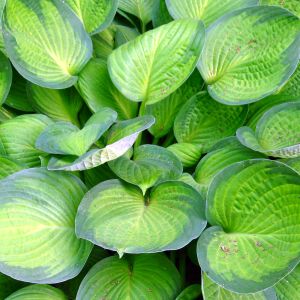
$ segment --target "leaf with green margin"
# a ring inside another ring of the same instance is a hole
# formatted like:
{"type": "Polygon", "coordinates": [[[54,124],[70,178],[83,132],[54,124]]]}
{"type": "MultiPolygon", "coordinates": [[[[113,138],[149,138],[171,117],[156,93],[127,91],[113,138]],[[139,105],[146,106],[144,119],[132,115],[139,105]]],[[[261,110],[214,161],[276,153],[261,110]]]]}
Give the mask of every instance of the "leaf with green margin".
{"type": "Polygon", "coordinates": [[[248,127],[242,127],[238,129],[236,135],[240,142],[245,146],[255,151],[258,151],[266,154],[270,156],[288,158],[296,157],[300,156],[300,125],[298,121],[300,117],[300,102],[291,102],[289,103],[285,103],[274,106],[263,115],[257,124],[255,131],[248,127]]]}
{"type": "Polygon", "coordinates": [[[45,153],[35,148],[35,142],[38,137],[48,125],[52,124],[54,122],[46,116],[38,114],[28,114],[26,115],[22,115],[6,121],[0,125],[0,155],[4,155],[9,157],[14,160],[29,167],[38,166],[40,165],[40,160],[39,156],[41,156],[45,153]]]}
{"type": "Polygon", "coordinates": [[[35,147],[47,153],[55,154],[70,155],[80,156],[86,153],[90,148],[111,126],[117,120],[117,113],[109,108],[103,108],[91,116],[89,120],[85,124],[84,128],[80,130],[78,127],[68,122],[59,122],[51,124],[42,132],[36,141],[35,147]]]}
{"type": "Polygon", "coordinates": [[[205,36],[205,30],[201,21],[191,20],[177,20],[150,31],[144,34],[114,50],[108,59],[108,68],[112,81],[122,94],[132,101],[143,101],[149,104],[153,104],[163,99],[179,88],[190,75],[194,69],[197,63],[203,47],[205,36]]]}
{"type": "Polygon", "coordinates": [[[298,158],[281,159],[280,161],[285,164],[286,164],[292,168],[300,174],[300,157],[296,157],[298,158]]]}
{"type": "Polygon", "coordinates": [[[120,25],[116,25],[115,44],[115,46],[116,48],[134,39],[138,36],[140,35],[136,28],[129,27],[120,25]]]}
{"type": "Polygon", "coordinates": [[[234,163],[250,159],[261,158],[265,158],[265,155],[258,152],[252,150],[240,144],[236,137],[229,137],[224,139],[219,142],[212,148],[210,152],[201,159],[195,170],[194,178],[198,184],[200,184],[203,196],[206,196],[207,191],[210,184],[216,174],[223,169],[228,166],[234,163]]]}
{"type": "Polygon", "coordinates": [[[35,299],[44,300],[66,300],[68,299],[64,293],[59,289],[49,285],[43,285],[33,284],[35,285],[30,285],[19,290],[10,295],[9,297],[5,298],[5,300],[31,300],[35,299]]]}
{"type": "Polygon", "coordinates": [[[13,79],[11,88],[7,97],[4,104],[14,109],[24,112],[33,112],[35,111],[32,106],[28,96],[27,97],[27,92],[26,88],[27,82],[20,74],[15,71],[14,73],[13,71],[13,79]]]}
{"type": "Polygon", "coordinates": [[[152,13],[152,19],[153,27],[155,28],[173,21],[173,19],[169,13],[165,0],[157,0],[154,5],[152,13]]]}
{"type": "Polygon", "coordinates": [[[259,0],[202,0],[166,0],[167,7],[170,13],[173,17],[175,19],[189,18],[202,20],[206,27],[213,23],[222,16],[233,11],[234,11],[248,7],[258,5],[259,0]]]}
{"type": "Polygon", "coordinates": [[[178,143],[186,143],[197,144],[202,147],[202,152],[206,154],[214,144],[225,137],[233,135],[238,128],[243,124],[246,118],[248,110],[248,106],[230,106],[219,103],[212,99],[207,92],[200,92],[191,98],[181,109],[177,115],[174,124],[174,133],[178,143]]]}
{"type": "Polygon", "coordinates": [[[18,280],[35,283],[57,283],[73,278],[81,271],[92,249],[92,245],[86,241],[78,239],[75,234],[74,227],[77,208],[86,191],[84,184],[75,176],[64,172],[50,172],[43,168],[34,168],[18,172],[0,181],[0,271],[18,280]]]}
{"type": "Polygon", "coordinates": [[[284,164],[279,162],[265,159],[254,159],[236,163],[224,169],[215,176],[209,187],[207,199],[206,216],[208,221],[212,226],[203,232],[198,240],[197,251],[198,259],[202,270],[214,281],[226,289],[240,293],[254,293],[272,286],[289,273],[299,263],[300,245],[300,203],[299,199],[300,187],[300,177],[298,173],[284,164]]]}
{"type": "Polygon", "coordinates": [[[10,62],[4,54],[0,52],[0,106],[4,103],[8,95],[9,91],[11,87],[12,81],[12,70],[10,62]]]}
{"type": "Polygon", "coordinates": [[[180,249],[199,236],[205,227],[206,223],[204,212],[205,203],[201,196],[195,189],[184,183],[179,181],[167,181],[157,185],[144,197],[142,191],[136,186],[117,180],[109,180],[99,184],[88,192],[83,199],[79,207],[76,219],[76,235],[104,248],[116,251],[121,256],[125,253],[152,253],[180,249]]]}
{"type": "Polygon", "coordinates": [[[95,265],[86,276],[82,282],[78,291],[76,299],[81,300],[116,299],[136,299],[143,300],[174,299],[178,293],[182,284],[179,272],[170,260],[163,254],[144,254],[131,256],[127,255],[121,259],[115,256],[112,256],[104,259],[95,265]]]}
{"type": "Polygon", "coordinates": [[[278,300],[294,300],[299,298],[300,284],[300,265],[297,265],[294,270],[279,282],[275,285],[275,288],[278,300]]]}
{"type": "Polygon", "coordinates": [[[198,300],[202,293],[201,289],[201,285],[198,284],[194,284],[187,287],[177,296],[175,300],[198,300]]]}
{"type": "Polygon", "coordinates": [[[151,105],[146,105],[145,110],[145,114],[153,115],[157,121],[155,123],[149,130],[152,135],[158,138],[162,137],[169,133],[173,126],[175,117],[180,109],[184,104],[186,102],[202,88],[203,84],[203,80],[199,74],[198,70],[195,70],[183,85],[179,87],[176,91],[164,99],[158,102],[151,105]]]}
{"type": "Polygon", "coordinates": [[[92,53],[92,43],[90,38],[84,29],[80,21],[66,4],[59,0],[46,1],[40,0],[7,0],[5,9],[3,15],[3,26],[5,46],[9,57],[12,63],[19,73],[28,80],[36,84],[49,88],[55,88],[60,89],[72,86],[77,80],[77,75],[91,57],[92,53]]]}
{"type": "Polygon", "coordinates": [[[67,156],[60,158],[53,157],[49,162],[48,167],[49,170],[55,170],[78,171],[94,168],[107,162],[115,159],[123,155],[132,147],[140,133],[150,127],[156,120],[151,116],[142,116],[129,120],[119,122],[110,129],[107,145],[101,149],[92,149],[85,154],[78,158],[73,156],[67,156]]]}
{"type": "Polygon", "coordinates": [[[275,5],[280,6],[286,9],[287,9],[299,17],[300,17],[300,9],[299,0],[260,0],[261,5],[271,5],[271,6],[275,5]]]}
{"type": "Polygon", "coordinates": [[[150,22],[152,17],[152,13],[155,2],[155,0],[120,0],[119,3],[119,9],[120,9],[125,12],[129,13],[139,18],[142,22],[144,26],[150,22]]]}
{"type": "Polygon", "coordinates": [[[93,51],[94,57],[99,58],[106,60],[113,50],[115,45],[115,39],[114,41],[115,35],[115,30],[116,32],[115,26],[113,23],[112,25],[103,31],[97,34],[92,36],[93,47],[94,53],[93,51]]]}
{"type": "Polygon", "coordinates": [[[10,295],[10,294],[23,287],[27,284],[26,283],[18,281],[15,280],[1,273],[0,274],[0,299],[6,299],[6,297],[10,295]]]}
{"type": "Polygon", "coordinates": [[[91,111],[95,112],[104,107],[109,107],[116,111],[120,120],[128,119],[136,117],[138,113],[138,104],[131,101],[125,98],[113,84],[108,73],[107,64],[105,60],[95,58],[90,60],[90,61],[82,71],[79,76],[77,87],[79,92],[91,110],[91,111]]]}
{"type": "Polygon", "coordinates": [[[257,101],[273,93],[281,87],[290,77],[294,72],[298,64],[300,52],[300,20],[288,11],[279,7],[271,6],[257,6],[235,11],[224,16],[208,28],[206,41],[198,67],[204,79],[208,85],[208,90],[211,96],[217,101],[230,105],[246,104],[257,101]]]}
{"type": "Polygon", "coordinates": [[[117,10],[119,0],[65,0],[64,2],[68,4],[76,14],[81,21],[84,25],[86,31],[92,35],[104,30],[111,24],[117,10]]]}
{"type": "Polygon", "coordinates": [[[57,90],[45,88],[40,86],[28,83],[27,88],[28,95],[30,99],[32,106],[36,112],[44,114],[48,116],[57,121],[64,121],[73,123],[75,125],[79,125],[78,114],[82,106],[83,102],[81,98],[76,91],[72,88],[63,90],[64,89],[57,90]]]}
{"type": "Polygon", "coordinates": [[[225,289],[211,280],[210,279],[206,274],[202,272],[202,284],[203,296],[204,300],[277,300],[276,294],[274,288],[270,288],[260,292],[249,294],[239,294],[225,289]]]}
{"type": "Polygon", "coordinates": [[[26,166],[22,165],[19,163],[7,157],[0,155],[0,180],[8,176],[21,170],[26,168],[26,166]]]}
{"type": "Polygon", "coordinates": [[[147,189],[162,181],[178,179],[183,170],[180,160],[170,151],[162,147],[155,145],[142,145],[134,150],[134,154],[132,159],[126,156],[122,156],[115,160],[109,162],[109,166],[114,173],[121,179],[129,183],[139,186],[145,196],[147,189]]]}

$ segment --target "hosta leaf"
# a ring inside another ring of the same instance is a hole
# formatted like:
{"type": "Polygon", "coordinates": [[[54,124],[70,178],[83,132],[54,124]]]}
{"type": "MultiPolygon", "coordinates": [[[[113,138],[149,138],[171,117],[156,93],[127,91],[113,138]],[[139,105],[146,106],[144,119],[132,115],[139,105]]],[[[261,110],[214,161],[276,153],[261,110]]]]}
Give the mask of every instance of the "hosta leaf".
{"type": "Polygon", "coordinates": [[[165,135],[170,131],[173,126],[174,120],[178,112],[185,102],[187,101],[200,90],[203,84],[203,81],[198,71],[199,70],[195,70],[185,83],[174,92],[163,100],[158,102],[151,105],[147,105],[145,109],[146,114],[153,115],[157,121],[155,123],[149,130],[152,135],[159,138],[165,135]]]}
{"type": "Polygon", "coordinates": [[[256,6],[233,12],[224,16],[207,29],[207,37],[200,61],[198,66],[204,79],[208,85],[208,90],[211,96],[219,102],[232,105],[249,103],[257,101],[273,93],[285,83],[294,72],[298,63],[300,51],[300,20],[295,16],[286,10],[279,7],[269,6],[256,6]]]}
{"type": "Polygon", "coordinates": [[[280,6],[291,11],[293,13],[299,17],[300,17],[300,8],[299,1],[297,0],[260,0],[260,3],[263,5],[275,5],[280,6]]]}
{"type": "Polygon", "coordinates": [[[14,113],[11,111],[3,107],[0,107],[0,124],[1,124],[15,117],[15,113],[14,113]]]}
{"type": "Polygon", "coordinates": [[[0,156],[0,179],[2,179],[14,173],[26,168],[26,167],[15,161],[9,158],[4,156],[0,156]]]}
{"type": "Polygon", "coordinates": [[[275,285],[275,288],[278,300],[293,300],[298,298],[299,297],[300,285],[300,265],[298,265],[292,272],[275,285]]]}
{"type": "Polygon", "coordinates": [[[108,108],[104,108],[93,115],[91,117],[86,123],[82,130],[68,122],[58,122],[50,125],[41,133],[36,142],[36,148],[48,153],[57,154],[74,155],[79,156],[84,154],[103,134],[116,120],[117,116],[116,112],[108,108]]]}
{"type": "Polygon", "coordinates": [[[57,158],[53,157],[48,164],[48,170],[64,170],[73,171],[84,170],[96,167],[107,162],[115,159],[123,155],[131,148],[138,137],[139,133],[149,128],[156,121],[150,116],[145,116],[125,121],[121,121],[112,127],[110,131],[106,147],[99,149],[92,149],[85,154],[78,158],[72,156],[68,156],[61,158],[57,158]]]}
{"type": "Polygon", "coordinates": [[[300,157],[296,157],[298,158],[282,159],[281,158],[281,162],[285,163],[286,164],[295,170],[300,174],[300,157]]]}
{"type": "Polygon", "coordinates": [[[20,288],[21,288],[26,284],[23,282],[17,281],[1,273],[0,274],[0,299],[4,299],[12,293],[20,288]]]}
{"type": "Polygon", "coordinates": [[[43,155],[43,152],[35,148],[35,142],[38,137],[47,126],[53,123],[51,119],[43,115],[35,114],[31,114],[27,115],[22,115],[12,119],[6,121],[0,125],[0,154],[5,155],[22,164],[24,164],[29,167],[36,166],[40,166],[40,161],[39,156],[43,155]]]}
{"type": "Polygon", "coordinates": [[[116,25],[115,44],[115,46],[116,48],[134,39],[138,36],[139,36],[139,32],[134,28],[129,27],[120,25],[116,25]]]}
{"type": "Polygon", "coordinates": [[[300,102],[296,102],[292,103],[286,103],[277,105],[266,112],[259,121],[256,126],[255,133],[250,127],[241,127],[237,132],[237,136],[240,142],[247,147],[260,152],[265,153],[270,156],[287,158],[292,157],[296,157],[300,155],[300,125],[298,121],[300,116],[300,102]]]}
{"type": "Polygon", "coordinates": [[[5,53],[4,42],[3,38],[2,25],[2,18],[3,12],[6,2],[6,0],[0,0],[0,52],[1,50],[4,54],[5,53]]]}
{"type": "Polygon", "coordinates": [[[88,188],[92,188],[93,187],[101,182],[111,179],[116,179],[117,177],[111,170],[108,165],[109,164],[103,164],[95,168],[89,169],[84,171],[84,181],[86,185],[88,188]]]}
{"type": "Polygon", "coordinates": [[[118,177],[132,184],[139,186],[145,195],[146,190],[150,187],[161,181],[178,179],[183,170],[182,165],[178,158],[170,151],[162,147],[154,145],[143,145],[135,149],[132,161],[125,155],[117,159],[110,162],[109,166],[118,177]]]}
{"type": "Polygon", "coordinates": [[[222,300],[277,300],[276,294],[274,288],[270,288],[266,290],[260,292],[249,294],[238,294],[231,291],[225,289],[211,280],[209,278],[205,273],[202,273],[202,284],[203,294],[204,300],[217,300],[215,299],[222,300]]]}
{"type": "Polygon", "coordinates": [[[174,21],[173,20],[168,11],[165,0],[157,0],[155,4],[154,5],[152,13],[152,22],[154,27],[158,27],[162,25],[166,24],[172,21],[174,21]]]}
{"type": "Polygon", "coordinates": [[[94,55],[96,58],[100,58],[106,60],[113,50],[115,45],[115,39],[114,41],[116,28],[115,28],[114,24],[109,27],[103,31],[97,34],[92,36],[94,55]]]}
{"type": "Polygon", "coordinates": [[[175,300],[195,300],[199,299],[200,295],[202,294],[201,289],[201,285],[197,284],[192,284],[194,285],[189,286],[183,290],[180,294],[180,295],[177,296],[175,300]]]}
{"type": "Polygon", "coordinates": [[[200,92],[189,100],[181,109],[176,118],[174,124],[174,132],[176,139],[179,143],[186,143],[197,144],[201,146],[204,154],[218,141],[223,138],[234,134],[237,128],[244,123],[248,110],[247,106],[229,106],[216,102],[209,96],[207,92],[200,92]]]}
{"type": "Polygon", "coordinates": [[[203,21],[206,27],[215,22],[219,18],[225,14],[233,11],[251,6],[254,6],[258,4],[259,0],[234,0],[236,1],[228,0],[166,0],[167,6],[170,13],[174,19],[186,18],[199,19],[203,21]]]}
{"type": "Polygon", "coordinates": [[[12,80],[12,71],[11,66],[9,61],[4,54],[0,52],[0,106],[4,103],[7,97],[11,86],[12,80]]]}
{"type": "Polygon", "coordinates": [[[209,187],[207,199],[207,209],[206,214],[208,221],[212,226],[202,233],[198,241],[197,253],[201,268],[214,281],[226,289],[236,292],[245,293],[254,293],[272,286],[290,272],[299,263],[300,245],[300,203],[299,199],[300,187],[300,175],[284,164],[275,161],[262,159],[255,159],[236,163],[224,169],[215,176],[209,187]]]}
{"type": "Polygon", "coordinates": [[[174,299],[179,291],[181,286],[181,278],[175,266],[162,254],[146,254],[142,255],[128,256],[121,259],[115,256],[106,258],[95,265],[89,272],[81,283],[76,299],[79,300],[118,299],[134,299],[147,300],[170,299],[174,299]]]}
{"type": "Polygon", "coordinates": [[[201,186],[196,182],[191,174],[187,173],[183,173],[179,179],[181,181],[191,186],[192,187],[201,194],[202,193],[201,186]]]}
{"type": "Polygon", "coordinates": [[[81,98],[76,92],[73,88],[64,90],[56,90],[45,88],[32,84],[28,84],[27,88],[28,94],[30,98],[31,104],[35,111],[46,115],[57,121],[63,121],[70,122],[76,125],[79,125],[78,118],[77,116],[81,108],[83,103],[81,98]]]}
{"type": "Polygon", "coordinates": [[[36,84],[49,88],[65,88],[71,86],[76,82],[78,73],[90,58],[92,53],[92,46],[91,39],[85,31],[80,21],[73,13],[69,7],[60,0],[47,1],[39,0],[7,0],[3,16],[4,23],[3,24],[5,45],[10,59],[14,66],[22,76],[36,84]]]}
{"type": "Polygon", "coordinates": [[[23,288],[15,292],[5,299],[6,300],[32,300],[34,299],[39,300],[37,299],[44,300],[67,300],[67,298],[61,290],[57,288],[55,288],[49,285],[39,285],[35,284],[37,285],[31,285],[23,288]]]}
{"type": "Polygon", "coordinates": [[[117,10],[118,4],[118,0],[64,0],[73,10],[84,25],[86,31],[91,34],[94,34],[103,30],[110,25],[114,17],[117,10]]]}
{"type": "Polygon", "coordinates": [[[125,44],[113,51],[108,60],[108,69],[113,82],[123,95],[133,101],[143,101],[148,104],[152,104],[161,100],[176,90],[189,76],[194,69],[201,53],[205,35],[204,25],[199,21],[193,20],[177,20],[148,32],[125,44]]]}
{"type": "Polygon", "coordinates": [[[78,178],[66,173],[50,172],[43,168],[35,168],[18,172],[0,181],[0,271],[18,280],[36,283],[55,283],[67,280],[76,276],[82,269],[92,248],[91,244],[76,237],[74,230],[75,215],[79,204],[85,192],[86,188],[78,178]]]}
{"type": "Polygon", "coordinates": [[[254,151],[240,144],[236,137],[228,137],[221,141],[215,145],[211,152],[210,152],[202,158],[196,168],[194,177],[197,183],[199,183],[201,187],[203,193],[206,194],[208,187],[212,180],[215,175],[220,171],[226,167],[234,163],[250,159],[258,158],[262,158],[265,156],[263,154],[254,151]]]}
{"type": "Polygon", "coordinates": [[[125,253],[151,253],[178,249],[183,247],[198,236],[206,226],[206,222],[204,218],[204,202],[199,193],[187,184],[179,181],[167,181],[159,184],[153,188],[149,194],[143,196],[142,192],[138,187],[116,180],[110,180],[101,183],[89,191],[83,199],[79,207],[76,219],[76,232],[79,237],[92,241],[95,244],[118,252],[121,257],[125,253]]]}
{"type": "Polygon", "coordinates": [[[138,108],[137,103],[132,102],[125,98],[113,84],[110,78],[107,68],[107,64],[105,60],[99,59],[92,59],[83,70],[80,74],[77,87],[80,93],[87,104],[92,111],[95,112],[104,107],[109,107],[116,111],[119,119],[128,119],[133,118],[137,116],[138,108]]]}
{"type": "Polygon", "coordinates": [[[177,143],[168,147],[168,149],[178,157],[184,167],[190,167],[196,164],[199,160],[202,154],[202,149],[200,145],[189,143],[177,143]]]}

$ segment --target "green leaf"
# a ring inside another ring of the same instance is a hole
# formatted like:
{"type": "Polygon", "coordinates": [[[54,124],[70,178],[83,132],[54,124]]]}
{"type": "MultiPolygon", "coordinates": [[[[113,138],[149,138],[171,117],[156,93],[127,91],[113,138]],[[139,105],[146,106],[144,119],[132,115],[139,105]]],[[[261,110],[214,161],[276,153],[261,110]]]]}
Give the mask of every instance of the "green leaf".
{"type": "Polygon", "coordinates": [[[196,182],[200,184],[202,192],[206,195],[209,186],[215,175],[226,167],[234,163],[250,159],[258,158],[262,158],[266,157],[262,154],[254,151],[240,144],[236,137],[229,137],[224,139],[217,143],[209,153],[202,158],[196,168],[194,176],[196,182]]]}
{"type": "Polygon", "coordinates": [[[299,297],[300,285],[300,265],[298,265],[294,270],[279,282],[275,285],[275,288],[278,300],[293,300],[298,298],[299,297]]]}
{"type": "Polygon", "coordinates": [[[155,4],[154,5],[152,15],[152,21],[153,25],[155,28],[173,21],[173,20],[168,11],[167,6],[165,0],[157,0],[155,4]]]}
{"type": "Polygon", "coordinates": [[[0,181],[0,271],[18,280],[35,283],[57,283],[75,277],[82,269],[92,249],[91,244],[76,237],[74,229],[75,217],[78,205],[86,191],[84,184],[75,176],[66,173],[50,172],[43,168],[35,168],[21,171],[10,176],[0,181]]]}
{"type": "Polygon", "coordinates": [[[206,225],[204,213],[204,201],[198,192],[188,185],[179,181],[167,181],[157,185],[144,197],[142,191],[137,187],[118,180],[109,180],[99,184],[88,192],[83,199],[79,207],[76,219],[76,232],[79,237],[92,241],[95,244],[107,249],[117,251],[121,257],[125,253],[149,253],[180,249],[186,245],[192,240],[198,237],[206,225]]]}
{"type": "Polygon", "coordinates": [[[258,4],[259,0],[202,0],[166,0],[167,7],[170,13],[174,19],[179,19],[186,18],[199,19],[203,21],[206,27],[213,23],[222,16],[233,11],[251,6],[254,6],[258,4]]]}
{"type": "Polygon", "coordinates": [[[286,164],[292,168],[300,174],[300,157],[296,157],[298,158],[281,159],[280,161],[284,163],[285,164],[286,164]]]}
{"type": "Polygon", "coordinates": [[[134,39],[141,34],[134,28],[129,27],[120,25],[116,25],[115,44],[115,46],[116,48],[134,39]]]}
{"type": "Polygon", "coordinates": [[[180,294],[180,295],[177,296],[175,300],[198,300],[202,293],[201,290],[201,285],[197,284],[193,284],[184,289],[180,294]]]}
{"type": "Polygon", "coordinates": [[[56,90],[45,88],[32,84],[27,84],[27,91],[30,98],[31,104],[35,111],[46,115],[57,121],[63,121],[70,122],[76,125],[79,125],[78,118],[78,114],[82,106],[82,99],[78,94],[73,88],[64,90],[56,90]]]}
{"type": "Polygon", "coordinates": [[[142,145],[135,149],[133,158],[131,161],[126,155],[110,162],[109,161],[109,166],[118,177],[132,184],[139,186],[145,195],[147,189],[161,181],[172,180],[178,179],[183,170],[182,165],[178,158],[170,151],[162,147],[154,145],[142,145]]]}
{"type": "Polygon", "coordinates": [[[121,259],[114,256],[106,258],[95,265],[90,271],[81,283],[76,299],[78,300],[119,299],[139,299],[143,300],[174,299],[179,291],[181,286],[181,278],[175,266],[162,254],[148,254],[144,255],[127,256],[121,259]]]}
{"type": "Polygon", "coordinates": [[[168,151],[169,150],[176,155],[181,162],[184,167],[190,167],[195,165],[199,160],[202,154],[202,149],[200,145],[189,143],[177,143],[168,147],[168,151]]]}
{"type": "Polygon", "coordinates": [[[109,161],[116,159],[126,153],[133,145],[138,137],[139,133],[149,128],[155,121],[152,116],[143,116],[133,119],[119,122],[112,127],[109,134],[106,147],[99,149],[92,149],[85,154],[78,158],[73,156],[67,156],[60,158],[53,157],[48,164],[48,170],[64,170],[73,171],[84,170],[96,167],[109,161]]]}
{"type": "Polygon", "coordinates": [[[236,163],[224,169],[215,176],[208,189],[206,217],[208,221],[212,226],[203,232],[198,241],[197,252],[199,262],[202,270],[214,281],[226,289],[240,293],[254,293],[265,289],[273,285],[289,273],[299,262],[300,248],[300,203],[299,199],[300,187],[300,177],[298,173],[282,163],[270,160],[260,159],[255,159],[236,163]]]}
{"type": "Polygon", "coordinates": [[[4,9],[6,2],[6,0],[0,0],[0,51],[5,54],[6,53],[4,45],[3,35],[2,28],[2,17],[4,9]]]}
{"type": "Polygon", "coordinates": [[[83,98],[91,110],[91,111],[95,112],[104,107],[109,107],[116,111],[120,120],[133,118],[137,116],[138,112],[138,107],[137,103],[132,102],[125,98],[113,84],[108,73],[107,64],[105,60],[95,58],[90,61],[80,74],[77,86],[78,89],[83,98]]]}
{"type": "Polygon", "coordinates": [[[26,168],[25,166],[7,157],[3,156],[0,155],[0,180],[14,173],[26,168]]]}
{"type": "Polygon", "coordinates": [[[300,146],[299,141],[300,129],[300,125],[298,121],[300,116],[300,102],[278,104],[266,112],[259,121],[254,132],[250,127],[242,127],[237,130],[237,137],[242,144],[249,148],[266,154],[270,156],[288,158],[300,156],[300,146]]]}
{"type": "Polygon", "coordinates": [[[202,273],[202,284],[203,294],[204,300],[217,300],[215,299],[222,300],[277,300],[276,294],[274,288],[270,288],[266,290],[260,292],[248,294],[238,294],[230,291],[223,288],[219,285],[215,283],[204,273],[202,273]]]}
{"type": "Polygon", "coordinates": [[[106,60],[113,50],[115,45],[115,33],[116,29],[114,24],[109,27],[103,31],[97,34],[92,36],[94,55],[96,58],[100,58],[106,60]]]}
{"type": "Polygon", "coordinates": [[[57,288],[55,288],[49,285],[40,285],[34,284],[36,285],[31,285],[23,288],[15,292],[5,299],[6,300],[31,300],[35,299],[46,300],[67,300],[67,298],[61,290],[57,288]]]}
{"type": "Polygon", "coordinates": [[[15,113],[14,113],[11,111],[3,107],[0,107],[0,124],[1,124],[15,117],[15,113]]]}
{"type": "Polygon", "coordinates": [[[118,5],[118,0],[64,0],[73,10],[84,25],[86,31],[91,34],[94,34],[103,30],[110,25],[116,13],[118,5]]]}
{"type": "Polygon", "coordinates": [[[1,273],[0,274],[0,299],[4,299],[6,300],[6,297],[10,295],[12,293],[25,285],[25,283],[18,281],[15,280],[1,273]]]}
{"type": "Polygon", "coordinates": [[[16,161],[29,167],[38,166],[40,165],[40,160],[39,156],[41,156],[45,153],[35,148],[35,142],[38,137],[48,125],[53,124],[52,120],[47,117],[43,115],[35,114],[29,114],[27,115],[22,115],[12,119],[6,121],[0,125],[0,154],[7,156],[16,161]]]}
{"type": "Polygon", "coordinates": [[[150,133],[154,136],[158,138],[162,137],[169,133],[173,126],[175,117],[180,109],[184,104],[186,102],[202,88],[203,81],[198,71],[199,70],[195,70],[183,85],[170,95],[162,100],[151,105],[146,105],[145,113],[154,116],[156,120],[155,124],[149,129],[150,133]]]}
{"type": "MultiPolygon", "coordinates": [[[[202,190],[200,185],[196,182],[191,174],[187,173],[183,173],[179,179],[181,181],[191,186],[192,187],[201,194],[202,194],[202,190]]],[[[203,198],[205,199],[204,196],[203,198]]],[[[196,255],[195,256],[196,258],[196,255]]]]}
{"type": "Polygon", "coordinates": [[[193,97],[182,107],[177,116],[174,123],[174,133],[178,143],[185,143],[198,144],[202,149],[203,153],[208,152],[213,145],[220,140],[225,137],[233,135],[237,129],[244,123],[248,110],[247,106],[230,106],[219,103],[212,99],[207,92],[200,92],[193,97]]]}
{"type": "Polygon", "coordinates": [[[257,101],[273,93],[281,87],[290,77],[294,72],[298,64],[300,52],[300,20],[288,11],[278,7],[268,6],[256,6],[233,12],[224,16],[208,28],[206,42],[198,66],[204,79],[208,86],[208,90],[211,96],[219,102],[231,105],[244,104],[257,101]]]}
{"type": "Polygon", "coordinates": [[[291,11],[293,13],[299,17],[300,17],[300,8],[299,1],[297,0],[260,0],[260,3],[263,5],[271,5],[271,6],[275,5],[280,6],[291,11]]]}
{"type": "Polygon", "coordinates": [[[103,108],[93,115],[91,117],[86,123],[82,130],[68,122],[58,122],[50,125],[41,133],[36,142],[36,148],[48,153],[80,156],[86,153],[89,149],[117,119],[117,113],[109,108],[103,108]]]}
{"type": "Polygon", "coordinates": [[[3,25],[5,45],[8,55],[12,63],[19,73],[28,80],[36,84],[49,88],[64,88],[72,86],[77,80],[76,76],[90,58],[92,54],[92,43],[90,38],[84,29],[80,21],[73,13],[69,7],[60,0],[47,1],[39,0],[7,0],[5,9],[3,15],[3,25]]]}
{"type": "Polygon", "coordinates": [[[193,20],[177,20],[148,32],[125,44],[113,51],[108,60],[108,69],[113,82],[123,95],[133,101],[143,101],[149,104],[156,103],[169,95],[182,85],[186,79],[190,76],[196,65],[202,50],[205,36],[205,32],[203,24],[199,21],[193,20]]]}
{"type": "Polygon", "coordinates": [[[11,66],[9,61],[4,54],[0,52],[0,106],[4,103],[7,97],[11,86],[12,80],[12,71],[11,66]]]}
{"type": "Polygon", "coordinates": [[[101,182],[111,179],[116,179],[117,177],[111,170],[108,165],[109,164],[103,164],[95,168],[89,169],[84,171],[84,181],[86,185],[88,188],[92,188],[93,187],[101,182]]]}

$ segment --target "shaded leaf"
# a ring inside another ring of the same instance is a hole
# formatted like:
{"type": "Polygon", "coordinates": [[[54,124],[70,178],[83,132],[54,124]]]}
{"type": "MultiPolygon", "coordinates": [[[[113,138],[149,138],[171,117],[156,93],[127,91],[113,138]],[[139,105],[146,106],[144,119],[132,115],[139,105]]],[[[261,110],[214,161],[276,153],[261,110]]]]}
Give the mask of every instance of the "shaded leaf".
{"type": "MultiPolygon", "coordinates": [[[[12,71],[11,66],[9,61],[4,54],[0,52],[0,106],[4,103],[7,97],[11,86],[12,80],[12,71]]],[[[1,7],[0,9],[1,11],[1,7]]]]}

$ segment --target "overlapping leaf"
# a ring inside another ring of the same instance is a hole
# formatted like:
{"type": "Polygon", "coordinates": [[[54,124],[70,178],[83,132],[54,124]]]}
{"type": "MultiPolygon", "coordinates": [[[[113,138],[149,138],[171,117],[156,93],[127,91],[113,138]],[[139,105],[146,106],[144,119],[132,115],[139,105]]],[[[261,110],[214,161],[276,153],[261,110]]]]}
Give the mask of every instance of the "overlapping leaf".
{"type": "Polygon", "coordinates": [[[300,17],[300,8],[299,1],[297,0],[260,0],[260,3],[263,5],[275,5],[280,6],[291,11],[293,13],[299,17],[300,17]]]}
{"type": "Polygon", "coordinates": [[[197,284],[192,284],[194,285],[189,286],[183,290],[180,294],[180,295],[177,296],[175,300],[194,300],[199,299],[200,295],[202,294],[201,289],[201,285],[197,284]]]}
{"type": "MultiPolygon", "coordinates": [[[[3,103],[6,99],[10,89],[12,81],[12,71],[11,66],[9,61],[4,54],[0,52],[0,105],[3,104],[3,103]]],[[[1,7],[0,9],[1,11],[1,7]]]]}
{"type": "Polygon", "coordinates": [[[190,167],[195,165],[199,160],[202,154],[202,147],[196,144],[188,143],[176,143],[172,145],[167,148],[176,155],[182,163],[183,167],[190,167]]]}
{"type": "Polygon", "coordinates": [[[9,158],[4,156],[0,156],[0,179],[2,179],[14,173],[26,168],[25,166],[9,158]]]}

